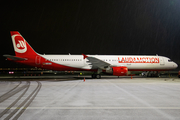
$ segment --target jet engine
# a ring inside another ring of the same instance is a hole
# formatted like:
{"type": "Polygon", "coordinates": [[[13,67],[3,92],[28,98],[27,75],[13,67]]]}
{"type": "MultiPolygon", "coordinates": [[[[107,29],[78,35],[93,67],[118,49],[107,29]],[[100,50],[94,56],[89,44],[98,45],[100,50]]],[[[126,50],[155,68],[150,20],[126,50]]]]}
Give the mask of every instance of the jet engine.
{"type": "Polygon", "coordinates": [[[128,73],[128,68],[124,66],[118,66],[114,67],[109,68],[111,69],[106,70],[106,73],[108,73],[112,74],[116,76],[126,76],[128,73]]]}

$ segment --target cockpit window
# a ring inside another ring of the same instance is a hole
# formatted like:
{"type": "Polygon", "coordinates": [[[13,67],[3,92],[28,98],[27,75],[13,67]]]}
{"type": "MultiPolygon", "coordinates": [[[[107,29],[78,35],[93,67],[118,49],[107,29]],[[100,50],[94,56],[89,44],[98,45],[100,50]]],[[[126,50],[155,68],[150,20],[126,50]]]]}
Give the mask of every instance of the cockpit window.
{"type": "Polygon", "coordinates": [[[168,62],[173,62],[173,61],[169,59],[168,62]]]}

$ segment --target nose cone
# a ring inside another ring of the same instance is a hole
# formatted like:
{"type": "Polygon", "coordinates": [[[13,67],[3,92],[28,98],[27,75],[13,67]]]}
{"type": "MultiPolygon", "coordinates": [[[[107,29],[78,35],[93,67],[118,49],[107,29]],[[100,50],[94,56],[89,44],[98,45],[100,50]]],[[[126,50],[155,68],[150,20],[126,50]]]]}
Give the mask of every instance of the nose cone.
{"type": "Polygon", "coordinates": [[[176,68],[179,66],[174,62],[174,63],[173,67],[176,68]]]}

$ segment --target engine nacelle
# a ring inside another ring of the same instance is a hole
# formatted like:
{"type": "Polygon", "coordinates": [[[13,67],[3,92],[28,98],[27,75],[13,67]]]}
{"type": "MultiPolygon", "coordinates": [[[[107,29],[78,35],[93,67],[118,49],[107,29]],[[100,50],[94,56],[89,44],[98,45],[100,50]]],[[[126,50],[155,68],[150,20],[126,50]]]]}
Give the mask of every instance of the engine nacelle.
{"type": "Polygon", "coordinates": [[[113,75],[118,76],[126,76],[128,73],[128,68],[124,66],[120,66],[118,67],[112,67],[112,69],[113,75]]]}

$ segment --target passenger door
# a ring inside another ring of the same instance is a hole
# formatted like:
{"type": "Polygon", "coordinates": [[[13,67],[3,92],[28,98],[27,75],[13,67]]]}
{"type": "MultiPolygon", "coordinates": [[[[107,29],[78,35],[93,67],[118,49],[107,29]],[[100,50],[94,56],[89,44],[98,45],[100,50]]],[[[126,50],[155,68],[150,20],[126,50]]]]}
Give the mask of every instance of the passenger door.
{"type": "Polygon", "coordinates": [[[36,56],[36,57],[35,61],[36,65],[40,65],[41,56],[40,58],[40,56],[36,56]]]}
{"type": "Polygon", "coordinates": [[[159,59],[160,61],[160,65],[164,65],[165,63],[164,62],[164,58],[160,57],[159,59]]]}

